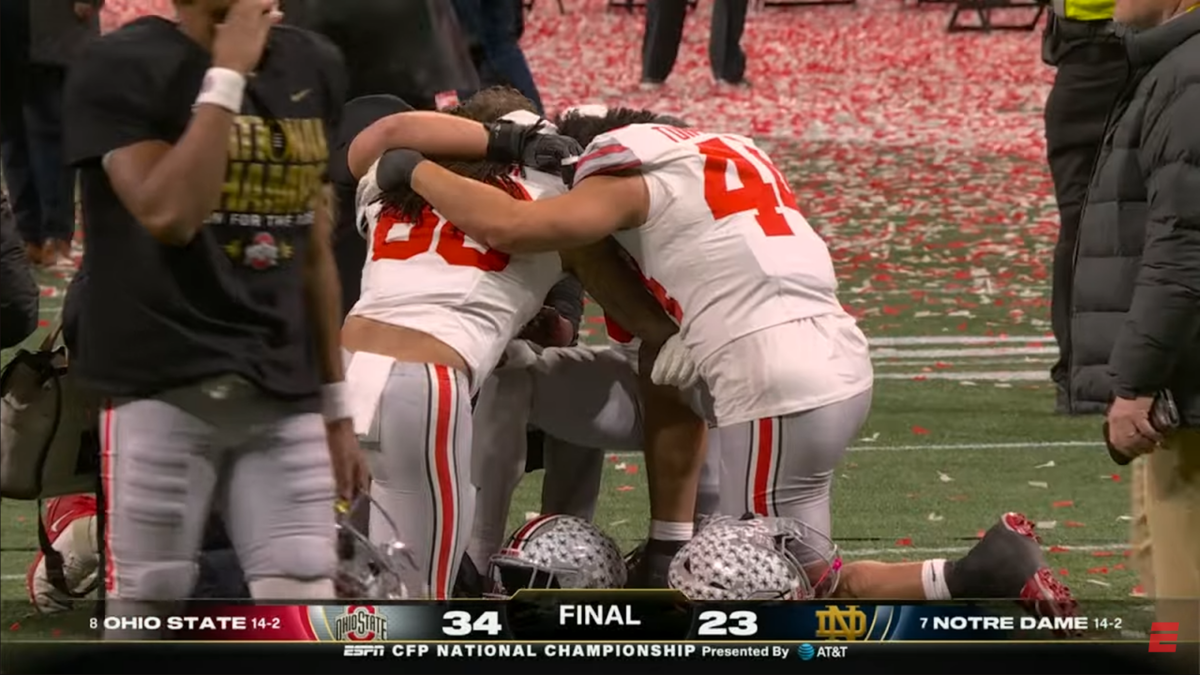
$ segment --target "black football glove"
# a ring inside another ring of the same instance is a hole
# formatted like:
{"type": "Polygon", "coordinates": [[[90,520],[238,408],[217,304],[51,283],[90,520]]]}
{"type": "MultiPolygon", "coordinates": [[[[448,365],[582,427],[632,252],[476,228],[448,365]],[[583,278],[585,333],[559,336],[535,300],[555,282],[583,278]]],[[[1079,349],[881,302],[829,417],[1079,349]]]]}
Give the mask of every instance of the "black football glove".
{"type": "Polygon", "coordinates": [[[379,161],[376,171],[376,181],[381,191],[386,193],[408,188],[411,182],[413,172],[418,164],[426,159],[422,154],[413,150],[401,148],[384,151],[379,161]]]}
{"type": "Polygon", "coordinates": [[[501,163],[515,163],[535,168],[548,173],[560,173],[565,159],[579,156],[583,150],[579,143],[571,138],[555,134],[547,134],[539,133],[540,124],[532,126],[520,125],[505,120],[487,125],[489,136],[486,157],[489,161],[501,163]]]}

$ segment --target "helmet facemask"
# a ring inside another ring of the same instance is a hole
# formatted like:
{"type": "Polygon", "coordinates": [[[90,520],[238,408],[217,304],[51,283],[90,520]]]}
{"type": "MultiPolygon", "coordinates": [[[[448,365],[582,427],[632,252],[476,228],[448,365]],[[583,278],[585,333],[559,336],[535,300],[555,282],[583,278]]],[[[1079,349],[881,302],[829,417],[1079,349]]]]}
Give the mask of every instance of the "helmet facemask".
{"type": "Polygon", "coordinates": [[[338,597],[350,599],[400,600],[423,596],[419,567],[410,549],[399,540],[399,531],[392,519],[368,494],[361,494],[351,505],[339,509],[337,528],[337,541],[339,562],[335,582],[338,597]],[[374,506],[371,517],[380,519],[390,527],[392,534],[385,543],[375,544],[353,524],[354,517],[365,506],[374,506]]]}

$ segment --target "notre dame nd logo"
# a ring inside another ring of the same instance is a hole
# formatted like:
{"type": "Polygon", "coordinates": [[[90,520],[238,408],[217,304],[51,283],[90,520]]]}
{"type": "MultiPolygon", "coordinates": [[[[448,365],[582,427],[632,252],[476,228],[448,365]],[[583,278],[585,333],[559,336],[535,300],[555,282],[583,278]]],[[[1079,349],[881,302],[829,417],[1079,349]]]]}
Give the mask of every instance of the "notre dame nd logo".
{"type": "Polygon", "coordinates": [[[867,633],[866,614],[855,605],[851,605],[845,608],[828,604],[825,610],[817,611],[818,628],[815,634],[817,638],[828,640],[841,640],[852,641],[860,639],[867,633]]]}
{"type": "Polygon", "coordinates": [[[378,613],[375,606],[348,606],[345,613],[335,618],[331,630],[334,638],[339,641],[369,641],[386,640],[387,636],[386,626],[387,622],[386,616],[378,613]]]}

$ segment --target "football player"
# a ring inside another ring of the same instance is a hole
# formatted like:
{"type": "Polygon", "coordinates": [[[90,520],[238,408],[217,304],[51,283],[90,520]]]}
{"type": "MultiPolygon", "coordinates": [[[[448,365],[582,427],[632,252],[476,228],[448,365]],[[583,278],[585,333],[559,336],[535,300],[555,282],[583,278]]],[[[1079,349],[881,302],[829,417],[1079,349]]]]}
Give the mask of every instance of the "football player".
{"type": "MultiPolygon", "coordinates": [[[[837,300],[834,271],[827,248],[801,215],[790,189],[768,157],[747,137],[694,131],[650,112],[618,109],[597,116],[574,111],[562,117],[560,131],[589,146],[575,167],[573,188],[563,196],[528,207],[487,186],[445,172],[410,151],[394,151],[386,165],[387,173],[451,212],[467,231],[500,249],[523,252],[582,246],[614,236],[662,304],[680,324],[679,338],[711,394],[721,453],[721,512],[735,516],[746,512],[796,517],[828,533],[831,473],[868,415],[873,377],[865,338],[837,300]]],[[[482,126],[454,125],[464,151],[487,140],[482,126]]],[[[654,382],[687,387],[693,380],[659,373],[654,382]]],[[[451,124],[439,124],[436,133],[451,133],[451,124]]]]}
{"type": "MultiPolygon", "coordinates": [[[[525,450],[523,431],[527,424],[544,431],[548,438],[545,450],[546,473],[543,479],[543,513],[563,513],[591,520],[598,498],[605,451],[642,452],[644,439],[642,406],[638,377],[638,341],[609,317],[605,317],[610,347],[576,346],[544,349],[539,355],[516,344],[509,351],[523,353],[495,372],[476,405],[475,418],[479,433],[487,429],[487,444],[477,443],[476,458],[484,468],[477,472],[480,481],[480,501],[470,553],[473,560],[486,561],[500,549],[512,494],[520,479],[525,450]]],[[[710,435],[695,502],[695,521],[716,512],[718,452],[715,433],[710,435]]]]}
{"type": "MultiPolygon", "coordinates": [[[[582,158],[575,164],[572,189],[564,196],[536,203],[521,203],[492,188],[446,172],[411,150],[398,150],[385,160],[388,179],[407,183],[476,238],[501,250],[527,252],[584,245],[613,235],[625,248],[662,304],[680,321],[680,337],[712,395],[721,449],[721,510],[723,514],[794,518],[829,539],[831,475],[869,412],[873,376],[865,337],[837,300],[835,274],[827,248],[799,211],[794,194],[768,156],[747,137],[703,132],[645,110],[615,109],[600,115],[573,112],[559,120],[559,131],[587,146],[582,158]]],[[[1010,565],[1021,586],[1006,589],[1054,602],[1051,612],[1068,611],[1069,592],[1053,579],[1027,522],[1007,515],[971,558],[974,566],[1010,565]]],[[[915,594],[941,594],[946,588],[946,568],[963,567],[936,560],[909,566],[864,567],[852,587],[860,597],[904,597],[887,586],[895,581],[915,594]]],[[[480,146],[484,129],[456,124],[464,149],[480,146]]],[[[657,368],[654,382],[686,386],[690,380],[657,368]]]]}
{"type": "MultiPolygon", "coordinates": [[[[559,255],[548,253],[511,255],[484,246],[471,239],[404,185],[394,190],[383,188],[378,180],[377,160],[413,120],[433,113],[407,113],[378,120],[353,139],[346,158],[352,174],[360,179],[358,197],[360,224],[371,243],[360,297],[342,331],[343,347],[351,353],[347,370],[355,428],[375,452],[369,454],[373,477],[372,496],[399,525],[402,540],[419,549],[430,597],[449,598],[472,524],[475,490],[470,478],[471,420],[470,398],[497,365],[509,341],[537,313],[548,290],[563,274],[559,255]]],[[[540,199],[560,194],[566,189],[557,175],[513,168],[514,159],[532,165],[548,161],[555,165],[579,146],[560,137],[539,134],[518,125],[497,122],[501,116],[518,110],[536,121],[528,101],[512,90],[500,88],[482,91],[461,107],[460,114],[491,123],[487,151],[479,153],[492,161],[453,165],[455,170],[506,190],[519,199],[540,199]]],[[[675,328],[620,260],[615,260],[615,276],[625,276],[626,300],[638,312],[660,325],[659,346],[675,328]]],[[[590,269],[601,258],[572,259],[571,270],[590,269]]],[[[436,153],[438,137],[424,137],[424,149],[436,153]]],[[[372,538],[381,518],[371,517],[372,538]]]]}

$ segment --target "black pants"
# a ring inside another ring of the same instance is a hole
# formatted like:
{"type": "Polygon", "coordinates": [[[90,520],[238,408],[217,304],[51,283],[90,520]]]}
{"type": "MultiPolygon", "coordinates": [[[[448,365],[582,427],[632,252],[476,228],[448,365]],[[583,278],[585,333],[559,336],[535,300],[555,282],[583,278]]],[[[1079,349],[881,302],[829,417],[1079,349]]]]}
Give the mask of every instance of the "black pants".
{"type": "Polygon", "coordinates": [[[1048,157],[1060,218],[1060,231],[1053,258],[1051,309],[1052,328],[1059,350],[1059,359],[1051,369],[1052,378],[1062,389],[1068,376],[1070,352],[1070,311],[1072,292],[1074,253],[1081,217],[1094,162],[1103,140],[1106,119],[1124,84],[1127,72],[1126,57],[1118,44],[1095,44],[1074,49],[1058,64],[1056,77],[1045,106],[1045,129],[1048,157]]]}
{"type": "MultiPolygon", "coordinates": [[[[687,9],[687,0],[647,0],[646,23],[643,44],[643,61],[642,80],[648,82],[662,82],[668,77],[675,63],[682,38],[687,9]]],[[[745,53],[740,47],[748,6],[748,0],[715,0],[713,11],[709,47],[709,56],[714,79],[736,83],[743,81],[746,64],[745,53]]]]}

